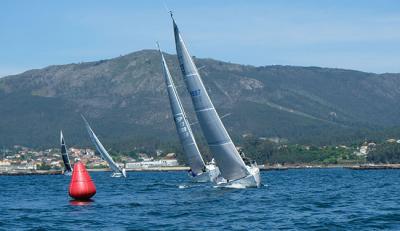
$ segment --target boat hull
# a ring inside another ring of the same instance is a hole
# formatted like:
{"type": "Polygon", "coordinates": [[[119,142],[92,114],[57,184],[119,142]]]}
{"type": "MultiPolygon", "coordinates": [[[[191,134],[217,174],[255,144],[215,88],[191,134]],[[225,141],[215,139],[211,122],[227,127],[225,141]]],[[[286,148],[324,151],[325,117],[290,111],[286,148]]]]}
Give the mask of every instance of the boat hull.
{"type": "Polygon", "coordinates": [[[207,165],[206,166],[206,170],[205,172],[195,176],[196,177],[191,177],[193,182],[202,183],[211,182],[215,182],[218,177],[220,174],[219,168],[214,164],[209,164],[207,165]]]}
{"type": "Polygon", "coordinates": [[[124,168],[122,171],[123,172],[113,172],[111,176],[112,177],[118,178],[121,177],[126,177],[126,172],[124,168]]]}
{"type": "Polygon", "coordinates": [[[259,168],[255,165],[250,165],[252,166],[246,166],[247,169],[250,174],[243,178],[237,179],[238,180],[226,181],[228,180],[222,178],[218,178],[216,185],[217,187],[236,188],[259,188],[261,184],[260,172],[259,168]]]}

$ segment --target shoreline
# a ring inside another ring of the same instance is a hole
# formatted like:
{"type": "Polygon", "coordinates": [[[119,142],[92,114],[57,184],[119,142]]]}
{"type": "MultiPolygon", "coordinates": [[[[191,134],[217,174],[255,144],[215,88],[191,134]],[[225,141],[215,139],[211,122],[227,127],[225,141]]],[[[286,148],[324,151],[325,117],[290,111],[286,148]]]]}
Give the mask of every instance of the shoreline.
{"type": "MultiPolygon", "coordinates": [[[[178,166],[174,167],[160,167],[142,168],[135,168],[125,169],[127,173],[128,172],[157,172],[162,171],[160,172],[178,171],[187,171],[191,168],[184,166],[178,166]]],[[[107,172],[112,170],[108,168],[102,168],[100,169],[87,169],[87,171],[92,172],[107,172]]]]}
{"type": "Polygon", "coordinates": [[[0,176],[19,176],[36,175],[61,175],[64,173],[60,170],[38,170],[30,171],[32,170],[27,171],[23,171],[19,170],[20,171],[12,171],[4,172],[0,172],[0,176]]]}
{"type": "MultiPolygon", "coordinates": [[[[312,165],[295,164],[291,165],[259,165],[260,171],[281,171],[293,169],[319,169],[342,168],[352,170],[379,170],[400,169],[400,164],[367,164],[335,165],[312,165]]],[[[0,176],[14,176],[37,175],[62,175],[64,171],[60,170],[30,170],[28,171],[18,171],[0,172],[0,176]]],[[[176,167],[164,167],[144,168],[130,169],[126,169],[127,172],[170,172],[183,171],[187,171],[191,168],[184,166],[178,166],[176,167]]],[[[105,168],[101,169],[86,169],[90,172],[108,172],[112,170],[105,168]]]]}
{"type": "Polygon", "coordinates": [[[341,168],[353,170],[375,170],[396,169],[400,169],[400,164],[345,164],[323,165],[319,165],[321,164],[314,165],[298,164],[295,164],[291,165],[276,165],[258,166],[260,167],[260,171],[277,171],[281,170],[298,169],[324,169],[337,168],[341,168]]]}

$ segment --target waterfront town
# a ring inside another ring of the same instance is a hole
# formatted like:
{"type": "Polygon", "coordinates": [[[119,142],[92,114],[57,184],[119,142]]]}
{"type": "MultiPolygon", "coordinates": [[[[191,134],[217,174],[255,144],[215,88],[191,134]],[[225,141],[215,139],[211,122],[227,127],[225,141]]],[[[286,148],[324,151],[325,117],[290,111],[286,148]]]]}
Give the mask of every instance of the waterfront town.
{"type": "MultiPolygon", "coordinates": [[[[63,170],[63,162],[61,156],[60,149],[56,148],[52,148],[43,150],[39,150],[19,145],[15,145],[11,148],[2,148],[0,154],[0,173],[25,172],[31,172],[43,170],[53,170],[58,171],[63,170]]],[[[183,164],[178,162],[175,153],[165,153],[161,150],[157,150],[154,155],[142,152],[137,153],[134,158],[128,155],[119,155],[115,158],[117,163],[128,170],[142,170],[183,166],[183,164]]],[[[95,150],[88,148],[78,148],[72,147],[68,149],[69,156],[72,162],[80,161],[85,164],[87,168],[94,170],[104,170],[108,169],[107,162],[103,160],[95,150]]],[[[369,153],[375,150],[377,144],[374,142],[364,142],[359,145],[354,147],[343,145],[334,146],[334,149],[350,152],[363,162],[369,153]]],[[[385,143],[400,144],[400,139],[387,139],[385,143]]],[[[301,150],[310,150],[310,146],[306,145],[300,145],[301,150]]],[[[327,147],[326,146],[318,147],[322,153],[327,147]]],[[[284,144],[279,147],[284,148],[288,146],[284,144]]]]}
{"type": "MultiPolygon", "coordinates": [[[[19,145],[14,145],[14,147],[10,149],[2,148],[0,155],[0,172],[26,172],[40,170],[63,170],[63,162],[61,156],[60,149],[53,148],[42,150],[37,150],[19,145]]],[[[117,162],[119,165],[131,170],[140,169],[162,167],[173,167],[179,165],[174,153],[168,153],[158,158],[151,157],[145,153],[138,153],[137,159],[127,156],[119,156],[117,162]]],[[[85,148],[77,148],[71,147],[68,151],[71,161],[76,163],[79,159],[83,163],[90,169],[108,169],[107,162],[102,159],[93,149],[85,148]]],[[[162,153],[160,150],[158,153],[162,153]]]]}

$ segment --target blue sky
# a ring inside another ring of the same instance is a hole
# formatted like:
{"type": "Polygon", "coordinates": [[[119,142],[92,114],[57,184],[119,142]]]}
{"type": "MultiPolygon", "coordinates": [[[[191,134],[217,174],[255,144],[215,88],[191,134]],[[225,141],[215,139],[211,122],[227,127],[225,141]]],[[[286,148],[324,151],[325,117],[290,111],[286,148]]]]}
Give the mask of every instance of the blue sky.
{"type": "Polygon", "coordinates": [[[192,54],[198,57],[211,58],[238,63],[260,66],[273,64],[346,68],[378,73],[389,72],[400,72],[400,1],[381,0],[371,1],[366,0],[304,1],[219,1],[213,0],[191,1],[159,0],[149,1],[127,1],[39,0],[0,0],[0,76],[19,73],[31,69],[56,64],[62,64],[111,58],[143,49],[154,49],[156,39],[160,42],[163,50],[175,54],[171,21],[164,6],[164,2],[174,11],[175,17],[192,54]]]}

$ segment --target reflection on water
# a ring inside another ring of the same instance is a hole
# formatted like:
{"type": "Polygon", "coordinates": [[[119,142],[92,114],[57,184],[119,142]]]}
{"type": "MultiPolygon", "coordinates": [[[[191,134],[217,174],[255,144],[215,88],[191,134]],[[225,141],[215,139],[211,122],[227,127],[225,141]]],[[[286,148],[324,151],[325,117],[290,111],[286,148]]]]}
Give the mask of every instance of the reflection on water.
{"type": "Polygon", "coordinates": [[[85,206],[89,205],[95,201],[91,199],[87,200],[71,200],[69,201],[70,205],[75,206],[85,206]]]}

